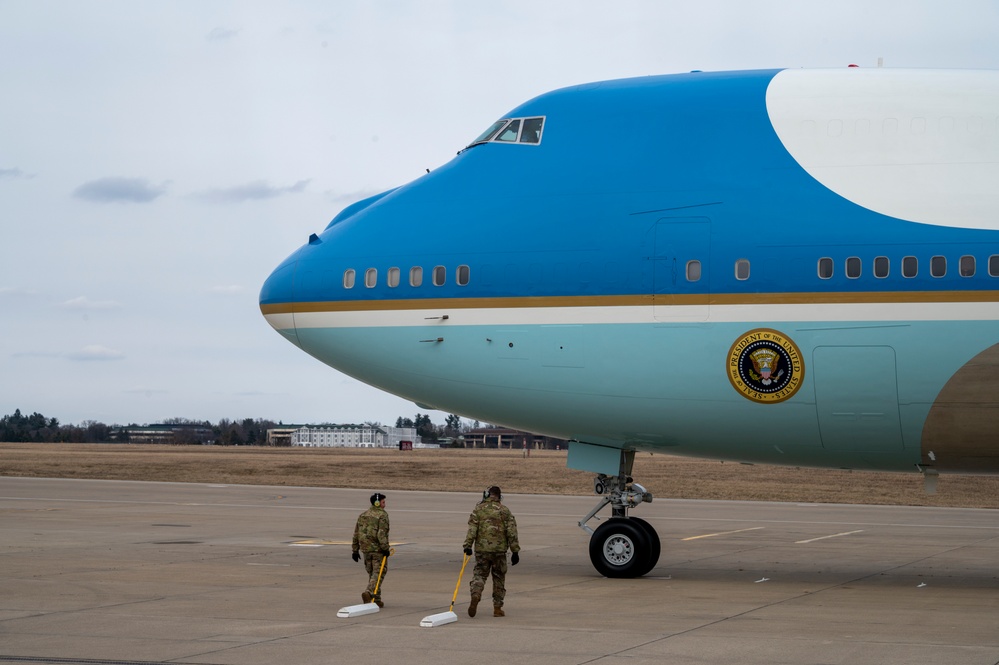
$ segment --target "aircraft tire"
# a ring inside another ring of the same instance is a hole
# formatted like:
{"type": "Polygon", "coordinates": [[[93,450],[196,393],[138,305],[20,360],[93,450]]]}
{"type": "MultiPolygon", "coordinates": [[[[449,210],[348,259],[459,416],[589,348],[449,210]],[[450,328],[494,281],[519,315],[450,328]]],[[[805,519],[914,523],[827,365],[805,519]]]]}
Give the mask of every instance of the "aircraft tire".
{"type": "Polygon", "coordinates": [[[640,576],[651,570],[650,560],[651,548],[645,528],[633,523],[633,519],[623,518],[612,518],[599,526],[590,538],[589,551],[591,562],[599,573],[609,578],[632,578],[640,576]]]}
{"type": "Polygon", "coordinates": [[[661,554],[661,542],[657,532],[653,526],[643,519],[635,517],[628,518],[634,523],[640,526],[645,532],[650,547],[649,552],[649,559],[647,563],[647,568],[639,573],[638,576],[644,575],[651,571],[657,564],[661,554]]]}

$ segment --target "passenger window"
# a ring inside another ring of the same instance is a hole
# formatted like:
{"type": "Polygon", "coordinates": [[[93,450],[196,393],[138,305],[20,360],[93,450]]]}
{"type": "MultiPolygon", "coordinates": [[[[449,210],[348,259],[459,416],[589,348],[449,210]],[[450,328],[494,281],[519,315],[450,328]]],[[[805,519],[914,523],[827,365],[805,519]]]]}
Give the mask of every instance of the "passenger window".
{"type": "Polygon", "coordinates": [[[415,287],[420,287],[422,284],[423,276],[423,272],[422,267],[412,267],[410,271],[410,275],[409,280],[410,286],[415,287]]]}
{"type": "Polygon", "coordinates": [[[937,278],[945,276],[947,271],[946,257],[942,256],[933,256],[931,259],[931,268],[930,266],[931,276],[937,278]]]}
{"type": "Polygon", "coordinates": [[[820,279],[830,279],[833,275],[834,262],[831,258],[824,257],[819,259],[818,264],[818,275],[820,279]]]}
{"type": "Polygon", "coordinates": [[[701,276],[701,262],[698,260],[692,260],[687,262],[686,267],[686,279],[690,282],[696,282],[700,280],[701,276]]]}
{"type": "Polygon", "coordinates": [[[750,275],[750,264],[749,260],[743,259],[738,259],[735,264],[735,275],[736,279],[741,281],[748,280],[750,275]]]}
{"type": "Polygon", "coordinates": [[[346,289],[350,289],[354,287],[355,283],[356,274],[354,269],[348,269],[344,271],[343,280],[343,287],[346,289]]]}
{"type": "Polygon", "coordinates": [[[959,266],[959,272],[962,277],[973,277],[976,272],[976,262],[974,256],[967,255],[960,257],[959,266]]]}
{"type": "Polygon", "coordinates": [[[470,271],[469,266],[465,265],[461,265],[457,268],[456,275],[456,281],[459,286],[466,286],[469,282],[470,275],[470,271]]]}
{"type": "Polygon", "coordinates": [[[999,255],[993,255],[989,257],[988,268],[989,266],[989,275],[992,277],[999,277],[999,255]]]}
{"type": "Polygon", "coordinates": [[[887,257],[882,256],[878,257],[875,257],[873,266],[874,276],[877,278],[885,278],[889,276],[890,272],[890,261],[887,257]]]}
{"type": "Polygon", "coordinates": [[[364,279],[365,287],[372,288],[376,286],[377,282],[377,269],[370,268],[366,270],[364,279]]]}
{"type": "Polygon", "coordinates": [[[441,286],[445,284],[446,280],[446,268],[443,266],[437,266],[433,269],[432,276],[432,282],[434,286],[441,286]]]}
{"type": "Polygon", "coordinates": [[[902,275],[906,278],[915,278],[918,274],[918,258],[911,256],[907,256],[902,259],[902,275]]]}
{"type": "Polygon", "coordinates": [[[861,276],[862,264],[861,259],[857,257],[849,257],[846,261],[846,277],[852,279],[856,279],[861,276]]]}
{"type": "Polygon", "coordinates": [[[516,142],[518,138],[521,121],[518,119],[510,122],[499,134],[495,139],[497,141],[512,142],[516,142]]]}
{"type": "Polygon", "coordinates": [[[390,288],[394,288],[398,286],[400,281],[400,269],[397,267],[393,267],[388,270],[387,277],[387,284],[390,288]]]}
{"type": "Polygon", "coordinates": [[[528,143],[535,144],[540,143],[544,118],[528,118],[523,120],[523,129],[520,138],[520,143],[528,143]]]}

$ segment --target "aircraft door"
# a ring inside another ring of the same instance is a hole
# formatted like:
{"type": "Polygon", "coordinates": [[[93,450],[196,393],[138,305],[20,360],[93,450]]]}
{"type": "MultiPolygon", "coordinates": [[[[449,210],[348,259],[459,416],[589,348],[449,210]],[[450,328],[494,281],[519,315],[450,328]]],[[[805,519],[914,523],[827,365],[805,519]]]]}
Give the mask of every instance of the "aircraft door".
{"type": "Polygon", "coordinates": [[[710,221],[707,217],[686,217],[682,218],[663,218],[657,221],[655,232],[655,246],[653,258],[653,307],[655,319],[669,321],[704,321],[708,319],[710,290],[709,285],[710,221]]]}
{"type": "Polygon", "coordinates": [[[897,450],[903,448],[898,397],[895,352],[890,346],[871,346],[843,347],[821,346],[814,349],[812,363],[818,421],[823,447],[829,450],[856,452],[897,450]]]}

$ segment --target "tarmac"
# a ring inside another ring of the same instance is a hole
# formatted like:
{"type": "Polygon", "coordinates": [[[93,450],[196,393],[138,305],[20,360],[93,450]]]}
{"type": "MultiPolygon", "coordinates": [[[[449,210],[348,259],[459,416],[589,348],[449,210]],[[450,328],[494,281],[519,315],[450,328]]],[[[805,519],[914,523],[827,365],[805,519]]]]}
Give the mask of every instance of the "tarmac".
{"type": "Polygon", "coordinates": [[[430,629],[419,625],[423,617],[448,610],[460,568],[467,517],[479,496],[471,493],[386,492],[394,550],[383,585],[384,609],[373,615],[339,619],[340,607],[360,604],[366,575],[349,554],[353,525],[374,490],[17,478],[0,477],[0,663],[257,665],[478,663],[569,665],[718,664],[999,664],[999,512],[993,510],[657,499],[635,510],[660,532],[663,553],[652,573],[640,579],[618,580],[598,576],[588,560],[588,536],[576,524],[597,502],[597,497],[512,495],[503,498],[518,520],[522,550],[520,564],[507,573],[506,617],[494,618],[486,595],[475,618],[468,617],[470,566],[465,572],[454,609],[459,621],[430,629]]]}

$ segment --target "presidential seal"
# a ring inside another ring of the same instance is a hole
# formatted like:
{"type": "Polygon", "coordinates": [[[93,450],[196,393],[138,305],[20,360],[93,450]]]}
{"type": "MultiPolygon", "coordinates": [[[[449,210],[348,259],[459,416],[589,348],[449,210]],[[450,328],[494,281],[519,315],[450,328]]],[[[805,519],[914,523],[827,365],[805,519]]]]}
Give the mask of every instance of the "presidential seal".
{"type": "Polygon", "coordinates": [[[778,403],[791,398],[800,388],[804,375],[804,366],[800,351],[793,341],[780,332],[772,329],[756,329],[746,333],[731,346],[728,356],[728,377],[734,388],[745,398],[761,403],[778,403]]]}

